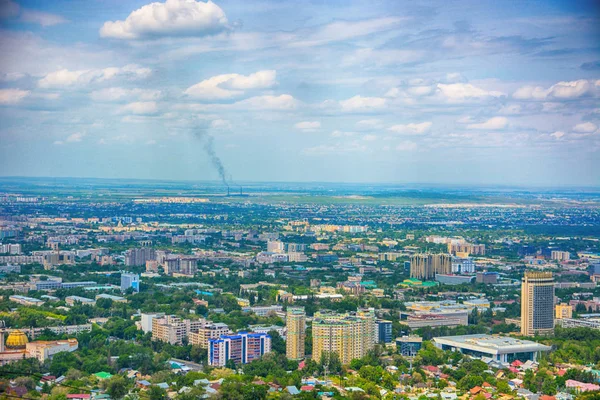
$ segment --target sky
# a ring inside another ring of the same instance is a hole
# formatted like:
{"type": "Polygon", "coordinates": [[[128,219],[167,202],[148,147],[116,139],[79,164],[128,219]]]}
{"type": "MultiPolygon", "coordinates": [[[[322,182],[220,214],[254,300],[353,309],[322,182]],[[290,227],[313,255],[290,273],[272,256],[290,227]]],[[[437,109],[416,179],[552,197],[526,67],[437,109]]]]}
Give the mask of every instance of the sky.
{"type": "Polygon", "coordinates": [[[596,1],[370,1],[165,0],[85,0],[22,1],[0,0],[0,175],[201,180],[221,179],[215,164],[221,161],[227,181],[248,181],[488,184],[541,186],[600,186],[600,4],[596,1]]]}

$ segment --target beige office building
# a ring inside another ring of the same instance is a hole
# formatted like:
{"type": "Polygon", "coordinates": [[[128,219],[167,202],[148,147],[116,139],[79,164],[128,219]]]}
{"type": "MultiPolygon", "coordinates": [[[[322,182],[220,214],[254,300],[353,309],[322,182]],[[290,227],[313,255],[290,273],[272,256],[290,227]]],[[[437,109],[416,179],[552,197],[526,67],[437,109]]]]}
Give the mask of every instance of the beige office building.
{"type": "Polygon", "coordinates": [[[288,307],[286,317],[286,327],[287,331],[286,346],[286,355],[288,359],[297,360],[303,359],[305,356],[306,321],[306,315],[304,307],[288,307]]]}
{"type": "Polygon", "coordinates": [[[315,314],[312,327],[313,343],[313,351],[312,358],[318,362],[323,354],[337,353],[342,364],[348,364],[351,360],[365,356],[369,350],[373,348],[375,343],[375,316],[373,308],[368,310],[360,310],[355,313],[341,314],[322,312],[315,314]]]}
{"type": "Polygon", "coordinates": [[[525,272],[522,282],[521,295],[521,334],[527,336],[532,336],[536,334],[549,334],[553,332],[554,326],[554,280],[552,272],[525,272]]]}
{"type": "Polygon", "coordinates": [[[191,332],[188,334],[189,344],[201,347],[201,348],[208,349],[209,339],[217,339],[221,337],[221,335],[228,335],[233,334],[229,328],[226,324],[222,323],[210,323],[200,328],[195,332],[191,332]]]}
{"type": "Polygon", "coordinates": [[[411,261],[410,274],[411,278],[424,279],[434,279],[436,274],[452,274],[452,257],[448,254],[416,254],[411,257],[411,261]]]}

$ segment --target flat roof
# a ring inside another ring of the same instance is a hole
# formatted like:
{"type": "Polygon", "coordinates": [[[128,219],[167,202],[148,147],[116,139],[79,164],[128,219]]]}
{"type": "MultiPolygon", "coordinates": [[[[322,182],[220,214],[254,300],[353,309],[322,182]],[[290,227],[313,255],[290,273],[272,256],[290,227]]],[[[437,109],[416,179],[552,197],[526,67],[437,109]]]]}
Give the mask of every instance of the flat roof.
{"type": "Polygon", "coordinates": [[[473,335],[447,336],[433,338],[434,342],[445,345],[482,352],[490,354],[500,354],[530,352],[545,351],[550,351],[552,347],[528,340],[523,340],[511,337],[497,335],[475,334],[473,335]]]}

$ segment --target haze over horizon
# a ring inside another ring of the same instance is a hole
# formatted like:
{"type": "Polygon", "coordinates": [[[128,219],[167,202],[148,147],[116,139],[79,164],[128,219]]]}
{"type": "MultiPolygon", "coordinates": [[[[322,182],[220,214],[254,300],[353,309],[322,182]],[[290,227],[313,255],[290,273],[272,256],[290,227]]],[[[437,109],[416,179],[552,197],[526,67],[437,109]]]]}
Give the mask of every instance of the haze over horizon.
{"type": "Polygon", "coordinates": [[[537,186],[598,186],[600,182],[600,6],[594,1],[503,2],[473,1],[456,4],[432,0],[414,5],[390,1],[341,2],[225,1],[207,2],[188,0],[149,1],[1,1],[0,80],[0,176],[47,176],[215,181],[219,179],[201,140],[193,136],[198,129],[214,141],[214,149],[233,181],[470,184],[537,186]]]}

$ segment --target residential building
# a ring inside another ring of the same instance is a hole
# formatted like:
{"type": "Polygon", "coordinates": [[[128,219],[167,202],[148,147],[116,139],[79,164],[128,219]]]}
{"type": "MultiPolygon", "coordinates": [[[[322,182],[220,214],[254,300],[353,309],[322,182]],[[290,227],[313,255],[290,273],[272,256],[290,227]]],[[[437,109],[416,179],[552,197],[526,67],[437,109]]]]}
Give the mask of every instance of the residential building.
{"type": "Polygon", "coordinates": [[[68,296],[64,299],[68,306],[73,306],[79,303],[83,305],[95,305],[96,301],[93,299],[86,298],[78,296],[68,296]]]}
{"type": "Polygon", "coordinates": [[[452,257],[452,274],[471,274],[475,272],[475,264],[471,258],[452,257]]]}
{"type": "Polygon", "coordinates": [[[165,313],[142,313],[141,316],[141,330],[145,333],[147,333],[152,332],[153,320],[156,319],[164,317],[165,313]]]}
{"type": "Polygon", "coordinates": [[[18,295],[11,295],[8,299],[19,304],[29,306],[39,306],[45,303],[44,301],[36,298],[29,297],[18,295]]]}
{"type": "Polygon", "coordinates": [[[351,360],[363,357],[375,345],[375,317],[373,308],[368,310],[360,310],[354,313],[350,313],[338,314],[330,312],[319,312],[315,314],[312,326],[313,344],[313,359],[320,360],[322,356],[327,356],[332,353],[337,353],[342,364],[348,364],[351,360]]]}
{"type": "Polygon", "coordinates": [[[434,279],[436,274],[450,274],[452,266],[451,256],[447,254],[416,254],[411,257],[411,263],[410,274],[411,278],[424,279],[434,279]]]}
{"type": "Polygon", "coordinates": [[[554,324],[554,280],[552,272],[540,272],[526,271],[522,280],[521,297],[521,335],[530,336],[537,334],[548,334],[553,332],[554,324]]]}
{"type": "Polygon", "coordinates": [[[197,332],[206,324],[206,320],[196,320],[182,319],[171,315],[169,316],[165,316],[161,318],[152,318],[152,340],[158,340],[172,344],[183,344],[184,340],[188,338],[191,332],[197,332]]]}
{"type": "Polygon", "coordinates": [[[201,347],[201,348],[208,349],[209,341],[212,339],[217,339],[224,335],[228,335],[232,333],[228,326],[224,323],[208,323],[201,327],[195,332],[191,332],[188,334],[189,344],[201,347]]]}
{"type": "Polygon", "coordinates": [[[496,272],[490,272],[486,271],[484,272],[477,272],[476,275],[476,281],[477,283],[490,284],[496,284],[498,281],[499,274],[496,272]]]}
{"type": "Polygon", "coordinates": [[[561,261],[568,261],[570,258],[570,253],[566,251],[562,251],[552,250],[551,253],[551,258],[552,260],[561,261]]]}
{"type": "Polygon", "coordinates": [[[271,351],[271,339],[268,334],[260,333],[255,333],[241,332],[235,335],[224,335],[217,339],[209,339],[209,352],[208,357],[209,365],[214,366],[225,366],[230,359],[237,365],[246,364],[258,359],[267,353],[271,351]]]}
{"type": "Polygon", "coordinates": [[[125,256],[125,266],[143,266],[147,263],[145,262],[151,260],[156,260],[156,251],[152,248],[133,248],[135,249],[130,249],[126,251],[125,256]]]}
{"type": "Polygon", "coordinates": [[[303,359],[305,355],[306,323],[306,315],[304,307],[288,307],[286,317],[286,326],[287,330],[286,343],[286,355],[288,359],[297,360],[303,359]]]}
{"type": "Polygon", "coordinates": [[[563,319],[567,318],[568,319],[572,318],[573,314],[573,307],[569,304],[557,304],[555,307],[555,317],[558,321],[558,319],[563,319]]]}

